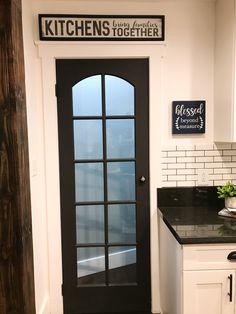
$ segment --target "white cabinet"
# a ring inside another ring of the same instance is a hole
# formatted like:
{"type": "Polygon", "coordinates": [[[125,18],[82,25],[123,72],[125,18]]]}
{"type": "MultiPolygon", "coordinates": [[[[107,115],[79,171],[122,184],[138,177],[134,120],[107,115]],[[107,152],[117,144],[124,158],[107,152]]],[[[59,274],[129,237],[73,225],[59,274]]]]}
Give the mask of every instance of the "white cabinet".
{"type": "Polygon", "coordinates": [[[214,109],[214,140],[217,142],[236,142],[236,93],[235,86],[236,64],[235,60],[236,36],[236,29],[235,4],[235,0],[216,0],[216,15],[215,19],[216,23],[215,32],[215,86],[214,109]]]}
{"type": "Polygon", "coordinates": [[[180,245],[161,218],[160,219],[159,225],[160,255],[160,297],[162,313],[169,314],[236,314],[235,300],[236,288],[236,262],[230,261],[227,258],[230,252],[236,251],[236,244],[212,244],[180,245]]]}
{"type": "Polygon", "coordinates": [[[234,314],[235,303],[235,299],[233,293],[232,286],[231,286],[233,278],[235,278],[235,271],[223,270],[217,270],[209,271],[211,270],[199,271],[183,271],[183,313],[186,314],[234,314]]]}

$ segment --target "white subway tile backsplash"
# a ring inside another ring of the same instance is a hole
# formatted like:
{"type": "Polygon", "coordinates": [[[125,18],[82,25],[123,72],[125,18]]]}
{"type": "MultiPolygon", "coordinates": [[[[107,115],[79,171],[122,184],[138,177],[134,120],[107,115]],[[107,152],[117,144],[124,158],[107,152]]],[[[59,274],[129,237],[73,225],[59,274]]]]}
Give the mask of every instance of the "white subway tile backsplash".
{"type": "Polygon", "coordinates": [[[226,182],[226,180],[216,180],[218,181],[214,181],[214,186],[221,186],[225,184],[226,182]]]}
{"type": "Polygon", "coordinates": [[[214,160],[213,157],[196,157],[196,162],[211,162],[211,164],[214,160]]]}
{"type": "Polygon", "coordinates": [[[207,169],[212,168],[222,168],[223,167],[223,163],[219,162],[215,163],[207,163],[205,164],[205,168],[209,168],[207,169]]]}
{"type": "Polygon", "coordinates": [[[208,174],[208,185],[212,185],[217,186],[225,184],[226,180],[236,181],[236,144],[226,143],[220,143],[214,144],[209,143],[202,145],[167,145],[162,148],[162,186],[168,187],[179,186],[198,186],[198,180],[197,169],[205,169],[208,174]]]}
{"type": "Polygon", "coordinates": [[[236,178],[236,174],[223,174],[223,179],[226,180],[230,180],[228,181],[235,180],[236,178]]]}
{"type": "Polygon", "coordinates": [[[184,187],[191,186],[195,186],[195,181],[178,181],[177,184],[178,187],[184,187]]]}
{"type": "Polygon", "coordinates": [[[195,157],[177,157],[177,162],[180,163],[191,163],[195,162],[195,157]]]}
{"type": "Polygon", "coordinates": [[[204,156],[204,151],[186,151],[186,155],[187,157],[204,156]]]}
{"type": "Polygon", "coordinates": [[[176,158],[172,157],[171,158],[165,157],[163,157],[162,160],[163,163],[176,163],[176,158]]]}
{"type": "Polygon", "coordinates": [[[162,175],[162,181],[167,181],[168,178],[167,175],[162,175]]]}
{"type": "Polygon", "coordinates": [[[198,177],[198,175],[186,175],[186,180],[189,181],[191,180],[192,182],[192,180],[196,181],[198,177]]]}
{"type": "Polygon", "coordinates": [[[162,184],[163,187],[176,187],[177,185],[177,183],[176,182],[168,181],[163,181],[162,184]]]}
{"type": "Polygon", "coordinates": [[[187,169],[191,168],[194,169],[200,168],[200,169],[204,168],[204,163],[187,163],[186,166],[187,169]]]}
{"type": "Polygon", "coordinates": [[[183,174],[187,175],[191,175],[195,174],[195,169],[177,169],[177,174],[180,175],[185,175],[183,174]]]}
{"type": "MultiPolygon", "coordinates": [[[[231,173],[232,169],[231,171],[231,168],[215,168],[217,169],[212,169],[214,170],[214,174],[226,174],[231,173]]],[[[235,169],[236,171],[236,168],[235,169]]]]}
{"type": "Polygon", "coordinates": [[[204,145],[196,145],[196,150],[213,150],[213,146],[214,148],[213,144],[206,144],[204,145]]]}
{"type": "Polygon", "coordinates": [[[235,168],[236,166],[236,162],[229,162],[227,163],[228,162],[222,164],[224,168],[230,168],[228,167],[235,168]]]}
{"type": "Polygon", "coordinates": [[[186,175],[169,175],[168,177],[168,181],[182,181],[186,179],[185,176],[186,175]]]}
{"type": "Polygon", "coordinates": [[[208,150],[210,151],[205,151],[205,156],[221,156],[222,154],[222,150],[216,151],[218,150],[208,150]]]}
{"type": "Polygon", "coordinates": [[[162,172],[163,175],[176,175],[177,171],[176,169],[164,169],[162,172]]]}
{"type": "Polygon", "coordinates": [[[223,178],[223,174],[210,174],[209,177],[210,180],[222,180],[223,178]]]}
{"type": "Polygon", "coordinates": [[[195,173],[199,175],[199,172],[205,171],[203,170],[205,169],[206,175],[211,174],[213,174],[213,169],[207,168],[209,169],[204,168],[204,169],[198,169],[194,170],[197,172],[195,173]]]}
{"type": "Polygon", "coordinates": [[[223,156],[230,156],[228,155],[232,156],[236,156],[236,150],[224,150],[223,152],[223,156]]]}
{"type": "Polygon", "coordinates": [[[168,163],[168,169],[182,169],[180,168],[185,169],[186,165],[185,163],[181,163],[179,164],[175,163],[175,164],[170,163],[169,165],[168,163]]]}
{"type": "Polygon", "coordinates": [[[232,157],[230,156],[221,156],[217,157],[214,157],[214,162],[231,162],[232,157]]]}
{"type": "Polygon", "coordinates": [[[215,143],[214,145],[214,149],[219,150],[231,149],[232,147],[230,143],[215,143]]]}
{"type": "Polygon", "coordinates": [[[179,156],[183,157],[187,154],[186,153],[185,151],[169,151],[171,152],[167,152],[169,158],[170,157],[179,157],[179,156]]]}
{"type": "Polygon", "coordinates": [[[209,180],[208,182],[208,186],[214,186],[214,181],[213,180],[209,180]]]}

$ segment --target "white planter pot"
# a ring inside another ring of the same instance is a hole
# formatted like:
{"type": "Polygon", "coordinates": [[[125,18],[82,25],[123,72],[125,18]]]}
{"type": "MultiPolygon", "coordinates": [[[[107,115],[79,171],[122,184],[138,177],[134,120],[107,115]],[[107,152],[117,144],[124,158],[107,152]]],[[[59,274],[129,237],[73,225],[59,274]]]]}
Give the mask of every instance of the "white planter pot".
{"type": "Polygon", "coordinates": [[[236,197],[229,197],[225,198],[225,208],[231,208],[236,209],[236,197]]]}

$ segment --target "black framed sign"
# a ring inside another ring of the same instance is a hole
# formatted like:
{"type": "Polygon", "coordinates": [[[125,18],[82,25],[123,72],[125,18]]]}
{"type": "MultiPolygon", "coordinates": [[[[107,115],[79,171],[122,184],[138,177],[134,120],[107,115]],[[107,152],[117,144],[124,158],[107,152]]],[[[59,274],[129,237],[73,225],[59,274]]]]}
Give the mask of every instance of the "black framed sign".
{"type": "Polygon", "coordinates": [[[206,106],[205,101],[201,100],[195,101],[172,101],[172,134],[186,134],[201,133],[205,133],[205,122],[206,124],[205,118],[206,106]]]}
{"type": "Polygon", "coordinates": [[[85,40],[113,40],[120,41],[126,40],[133,41],[164,41],[164,25],[165,17],[162,15],[156,15],[144,16],[140,15],[136,16],[100,15],[69,15],[61,14],[57,15],[47,14],[39,14],[39,32],[40,40],[51,40],[49,41],[70,40],[78,41],[85,40]]]}

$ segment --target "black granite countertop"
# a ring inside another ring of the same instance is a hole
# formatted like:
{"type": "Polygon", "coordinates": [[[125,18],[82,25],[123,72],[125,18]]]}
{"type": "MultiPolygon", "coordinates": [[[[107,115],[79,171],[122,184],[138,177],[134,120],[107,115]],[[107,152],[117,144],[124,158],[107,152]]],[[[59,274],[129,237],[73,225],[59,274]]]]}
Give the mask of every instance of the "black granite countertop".
{"type": "Polygon", "coordinates": [[[236,243],[236,219],[232,218],[227,218],[219,216],[218,213],[224,206],[224,201],[217,199],[216,188],[214,187],[203,187],[199,188],[162,188],[157,190],[158,196],[158,208],[161,216],[168,227],[180,244],[226,243],[236,243]]]}

